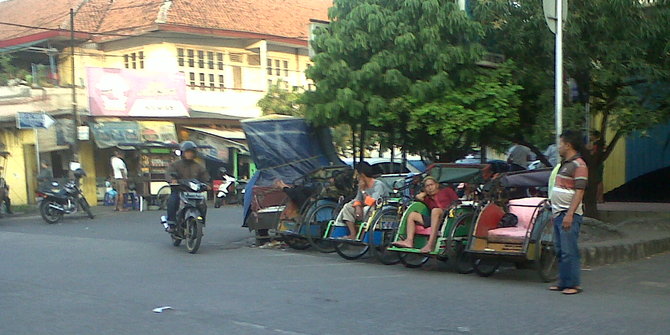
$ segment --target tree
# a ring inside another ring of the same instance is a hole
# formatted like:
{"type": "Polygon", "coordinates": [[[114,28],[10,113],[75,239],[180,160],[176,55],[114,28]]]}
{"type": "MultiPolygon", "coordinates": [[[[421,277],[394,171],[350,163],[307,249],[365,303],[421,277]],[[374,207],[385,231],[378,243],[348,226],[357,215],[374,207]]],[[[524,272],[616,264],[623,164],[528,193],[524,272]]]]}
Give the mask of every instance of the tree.
{"type": "Polygon", "coordinates": [[[409,129],[417,133],[429,131],[411,116],[419,106],[440,99],[446,99],[445,93],[466,87],[474,82],[473,78],[478,72],[476,63],[485,51],[479,42],[485,32],[480,24],[472,20],[451,1],[429,0],[363,0],[359,1],[335,0],[329,14],[331,22],[327,29],[317,29],[313,45],[316,52],[313,67],[307,71],[307,76],[315,81],[316,91],[306,92],[302,100],[308,107],[306,117],[312,122],[324,125],[347,123],[354,129],[360,129],[360,142],[365,142],[365,130],[382,130],[399,137],[402,145],[408,147],[408,124],[415,122],[409,129]]]}
{"type": "MultiPolygon", "coordinates": [[[[592,127],[600,132],[607,143],[586,157],[589,168],[589,182],[585,202],[588,216],[597,216],[595,202],[596,186],[603,178],[598,172],[619,141],[635,131],[647,129],[662,122],[666,122],[670,116],[670,101],[667,94],[658,95],[657,84],[670,82],[670,39],[670,0],[649,1],[627,0],[593,0],[571,2],[568,18],[565,24],[564,63],[566,78],[574,78],[578,88],[578,99],[573,105],[566,108],[567,115],[584,115],[587,103],[595,124],[580,127],[585,131],[592,127]]],[[[476,20],[488,27],[487,34],[488,47],[504,54],[521,66],[515,74],[524,88],[520,113],[522,126],[519,130],[519,136],[534,136],[533,132],[546,132],[550,126],[542,116],[552,110],[553,90],[553,36],[545,25],[540,1],[521,2],[504,0],[480,0],[474,2],[473,11],[476,20]]],[[[581,120],[565,119],[566,123],[575,126],[582,124],[581,120]]]]}
{"type": "Polygon", "coordinates": [[[290,91],[282,87],[286,83],[280,80],[278,82],[270,86],[267,94],[257,102],[257,106],[262,109],[263,115],[276,114],[294,116],[304,116],[304,106],[298,103],[301,95],[302,94],[294,90],[290,91]]]}

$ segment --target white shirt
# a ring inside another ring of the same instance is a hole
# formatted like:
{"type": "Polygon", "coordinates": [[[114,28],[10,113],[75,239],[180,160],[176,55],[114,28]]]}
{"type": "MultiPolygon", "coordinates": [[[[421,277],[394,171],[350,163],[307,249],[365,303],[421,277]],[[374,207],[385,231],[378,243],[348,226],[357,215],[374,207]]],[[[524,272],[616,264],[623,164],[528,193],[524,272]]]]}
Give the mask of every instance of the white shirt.
{"type": "Polygon", "coordinates": [[[127,170],[126,165],[123,160],[117,157],[112,157],[111,159],[111,163],[113,171],[114,177],[116,179],[124,179],[123,174],[124,172],[127,176],[127,170]]]}

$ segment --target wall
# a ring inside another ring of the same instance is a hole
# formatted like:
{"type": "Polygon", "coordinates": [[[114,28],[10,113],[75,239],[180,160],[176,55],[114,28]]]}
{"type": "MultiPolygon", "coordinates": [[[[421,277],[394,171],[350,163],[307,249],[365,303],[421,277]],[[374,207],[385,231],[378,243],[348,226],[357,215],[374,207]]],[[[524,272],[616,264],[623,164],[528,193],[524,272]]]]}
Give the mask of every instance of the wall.
{"type": "Polygon", "coordinates": [[[3,164],[4,170],[2,174],[10,188],[10,197],[12,201],[12,205],[26,205],[29,201],[29,196],[34,198],[34,195],[28,194],[26,178],[36,178],[36,166],[28,169],[29,175],[26,175],[25,159],[23,146],[33,144],[35,138],[32,130],[4,129],[0,131],[0,141],[6,145],[5,150],[11,154],[3,164]]]}

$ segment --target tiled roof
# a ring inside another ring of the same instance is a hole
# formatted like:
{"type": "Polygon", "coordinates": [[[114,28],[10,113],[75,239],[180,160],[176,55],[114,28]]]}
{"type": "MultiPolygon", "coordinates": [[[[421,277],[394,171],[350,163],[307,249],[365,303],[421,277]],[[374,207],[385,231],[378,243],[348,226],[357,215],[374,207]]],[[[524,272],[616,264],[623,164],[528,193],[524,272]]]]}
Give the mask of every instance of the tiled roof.
{"type": "MultiPolygon", "coordinates": [[[[327,20],[327,11],[333,0],[134,0],[9,0],[0,3],[0,22],[8,22],[29,26],[56,29],[69,29],[69,8],[76,9],[75,24],[76,30],[99,33],[115,32],[121,34],[131,34],[139,28],[160,29],[160,24],[184,27],[203,28],[268,35],[306,40],[309,19],[327,20]]],[[[5,41],[42,32],[43,30],[0,25],[0,41],[5,41]]]]}

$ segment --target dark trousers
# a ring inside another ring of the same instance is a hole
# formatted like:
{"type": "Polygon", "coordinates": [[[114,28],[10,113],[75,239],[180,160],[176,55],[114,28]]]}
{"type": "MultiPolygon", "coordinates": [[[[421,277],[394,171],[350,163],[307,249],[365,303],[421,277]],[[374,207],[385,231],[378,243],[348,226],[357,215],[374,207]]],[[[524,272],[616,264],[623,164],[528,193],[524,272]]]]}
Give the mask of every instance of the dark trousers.
{"type": "Polygon", "coordinates": [[[179,192],[173,191],[168,199],[167,204],[167,221],[171,224],[175,224],[176,220],[177,212],[179,208],[179,203],[180,199],[179,196],[179,192]]]}
{"type": "Polygon", "coordinates": [[[573,288],[580,285],[581,258],[578,243],[580,229],[583,219],[581,215],[574,214],[571,229],[567,231],[563,229],[562,224],[566,213],[564,212],[554,219],[554,241],[559,262],[559,277],[558,286],[562,288],[573,288]]]}

